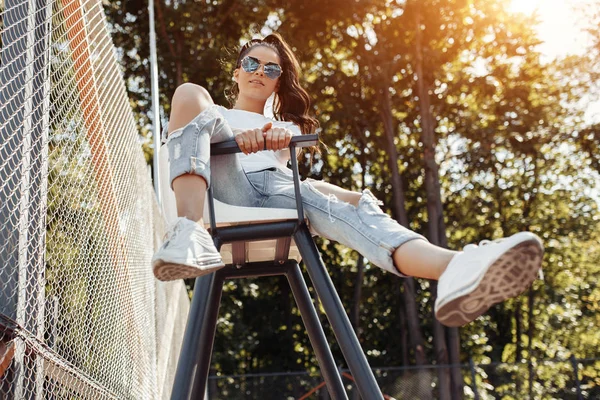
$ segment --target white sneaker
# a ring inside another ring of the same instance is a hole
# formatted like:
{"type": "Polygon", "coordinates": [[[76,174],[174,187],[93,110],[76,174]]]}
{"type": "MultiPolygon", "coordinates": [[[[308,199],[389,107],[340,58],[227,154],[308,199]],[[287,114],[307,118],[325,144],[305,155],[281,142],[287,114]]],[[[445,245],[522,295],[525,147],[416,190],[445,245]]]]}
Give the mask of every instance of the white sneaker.
{"type": "Polygon", "coordinates": [[[152,258],[153,274],[161,281],[198,277],[216,271],[224,266],[221,256],[217,250],[210,235],[204,227],[184,217],[179,217],[170,229],[165,237],[165,241],[152,258]]]}
{"type": "Polygon", "coordinates": [[[483,240],[479,246],[472,244],[466,246],[463,251],[454,256],[438,281],[438,295],[435,305],[435,313],[437,318],[442,324],[452,327],[461,326],[472,321],[485,312],[493,305],[524,292],[536,278],[541,266],[544,251],[541,239],[531,232],[520,232],[508,238],[491,241],[483,240]]]}

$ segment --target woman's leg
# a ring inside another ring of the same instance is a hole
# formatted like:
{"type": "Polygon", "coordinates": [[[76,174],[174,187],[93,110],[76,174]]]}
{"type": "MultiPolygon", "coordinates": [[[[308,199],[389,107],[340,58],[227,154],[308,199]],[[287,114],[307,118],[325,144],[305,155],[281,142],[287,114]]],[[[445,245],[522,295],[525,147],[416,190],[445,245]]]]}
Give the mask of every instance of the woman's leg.
{"type": "MultiPolygon", "coordinates": [[[[173,96],[171,104],[171,112],[168,127],[168,132],[173,132],[184,127],[191,122],[194,118],[214,104],[210,94],[202,87],[191,83],[187,83],[178,87],[173,96]]],[[[195,174],[187,173],[174,179],[172,184],[176,199],[178,217],[185,217],[198,223],[203,225],[203,214],[207,182],[205,178],[195,174]]]]}
{"type": "MultiPolygon", "coordinates": [[[[323,237],[337,241],[360,252],[372,262],[382,268],[397,275],[404,276],[394,265],[392,254],[400,245],[418,239],[426,241],[424,237],[402,226],[381,211],[377,204],[378,200],[367,190],[362,193],[347,192],[333,185],[325,184],[311,180],[307,180],[301,183],[301,190],[305,213],[309,220],[312,231],[323,237]],[[334,193],[342,193],[342,198],[358,196],[358,201],[354,201],[356,205],[340,200],[334,193]],[[324,192],[318,189],[325,188],[324,192]]],[[[266,182],[264,192],[268,197],[262,206],[277,208],[296,208],[293,180],[289,175],[282,171],[264,171],[265,178],[253,177],[253,179],[266,182]]],[[[424,264],[423,276],[435,275],[436,272],[428,271],[429,266],[424,264]]]]}
{"type": "MultiPolygon", "coordinates": [[[[392,255],[395,267],[404,275],[437,280],[441,275],[456,252],[439,247],[423,240],[412,240],[404,243],[395,250],[392,255]]],[[[347,190],[326,182],[311,180],[310,182],[315,189],[328,196],[333,195],[339,200],[349,203],[356,207],[359,205],[359,201],[363,194],[361,193],[347,190]]]]}
{"type": "Polygon", "coordinates": [[[259,196],[247,179],[236,154],[210,157],[210,143],[232,139],[234,135],[231,129],[216,107],[209,93],[199,85],[187,83],[177,87],[172,100],[172,108],[168,128],[170,133],[167,142],[171,167],[171,182],[176,199],[178,217],[185,217],[202,225],[207,185],[212,184],[214,197],[232,205],[255,206],[259,196]]]}
{"type": "MultiPolygon", "coordinates": [[[[448,326],[460,326],[472,321],[493,305],[521,293],[531,285],[540,269],[543,255],[543,245],[537,236],[528,232],[522,232],[497,241],[483,241],[479,245],[467,245],[462,252],[450,251],[428,243],[423,237],[401,226],[381,211],[377,205],[378,201],[368,190],[363,191],[357,206],[339,201],[337,197],[331,195],[334,190],[330,190],[328,196],[322,192],[311,182],[306,181],[301,184],[304,209],[314,231],[320,235],[339,242],[357,250],[377,266],[394,273],[439,280],[434,310],[439,321],[448,326]]],[[[269,182],[270,195],[264,206],[288,208],[295,208],[293,184],[290,177],[279,171],[269,172],[265,182],[269,182]]]]}
{"type": "Polygon", "coordinates": [[[438,280],[448,265],[450,261],[457,253],[457,252],[440,247],[423,240],[415,240],[405,243],[400,246],[393,252],[392,257],[396,268],[405,275],[410,276],[438,280]]]}
{"type": "Polygon", "coordinates": [[[177,89],[172,101],[173,106],[169,126],[169,134],[166,141],[169,157],[169,170],[171,186],[175,194],[178,218],[174,221],[161,246],[152,258],[153,273],[159,280],[169,280],[195,277],[210,273],[224,266],[221,256],[217,250],[211,237],[203,225],[203,216],[206,188],[211,185],[214,189],[215,197],[232,204],[252,206],[260,201],[260,196],[251,185],[243,171],[236,154],[210,157],[210,144],[234,138],[232,130],[204,88],[193,84],[184,84],[177,89]]]}
{"type": "Polygon", "coordinates": [[[357,207],[362,194],[362,193],[347,190],[335,185],[326,182],[315,180],[309,179],[310,182],[313,186],[315,188],[322,193],[329,196],[334,195],[337,199],[351,204],[357,207]]]}
{"type": "MultiPolygon", "coordinates": [[[[393,251],[392,256],[395,268],[403,274],[409,276],[429,279],[438,280],[449,264],[452,259],[458,252],[446,249],[435,245],[424,240],[411,240],[402,244],[393,251]]],[[[362,193],[349,191],[332,184],[320,181],[310,180],[312,186],[322,193],[329,196],[334,195],[337,199],[351,204],[358,207],[362,193]]]]}

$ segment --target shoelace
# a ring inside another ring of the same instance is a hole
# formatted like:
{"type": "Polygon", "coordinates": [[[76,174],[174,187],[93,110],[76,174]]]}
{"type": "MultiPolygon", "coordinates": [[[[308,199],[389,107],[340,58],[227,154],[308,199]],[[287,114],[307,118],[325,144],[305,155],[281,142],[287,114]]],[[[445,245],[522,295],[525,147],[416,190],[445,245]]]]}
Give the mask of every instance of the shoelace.
{"type": "Polygon", "coordinates": [[[471,243],[472,244],[467,244],[463,249],[463,251],[473,250],[478,248],[478,247],[487,245],[492,244],[496,244],[501,242],[505,239],[503,238],[498,238],[500,239],[489,240],[485,239],[481,241],[477,244],[471,243]]]}
{"type": "MultiPolygon", "coordinates": [[[[500,239],[489,240],[485,239],[479,242],[479,246],[485,246],[485,245],[501,243],[504,239],[505,238],[498,238],[500,239]]],[[[538,276],[540,280],[544,281],[544,274],[542,269],[541,267],[538,271],[538,276]]],[[[468,248],[477,248],[477,245],[472,244],[468,244],[470,245],[465,246],[464,251],[468,248]]]]}
{"type": "Polygon", "coordinates": [[[180,222],[180,218],[177,218],[174,222],[173,221],[167,229],[167,231],[163,237],[163,242],[168,240],[176,233],[181,229],[179,222],[180,222]]]}
{"type": "Polygon", "coordinates": [[[500,239],[489,240],[485,239],[479,242],[479,245],[482,246],[495,243],[499,243],[503,241],[505,239],[503,238],[498,238],[500,239]]]}

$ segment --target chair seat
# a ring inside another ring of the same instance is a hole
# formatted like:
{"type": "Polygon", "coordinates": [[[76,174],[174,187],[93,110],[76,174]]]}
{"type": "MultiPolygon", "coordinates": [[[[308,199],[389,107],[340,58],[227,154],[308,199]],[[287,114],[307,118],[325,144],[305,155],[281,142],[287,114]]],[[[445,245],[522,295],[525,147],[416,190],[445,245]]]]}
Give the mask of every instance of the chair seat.
{"type": "MultiPolygon", "coordinates": [[[[233,206],[214,199],[216,222],[217,227],[273,222],[298,219],[298,215],[296,209],[261,208],[233,206]]],[[[158,170],[159,176],[160,198],[163,215],[168,225],[172,224],[177,217],[176,202],[174,193],[170,187],[168,152],[165,145],[159,147],[159,166],[158,170]]],[[[250,241],[245,243],[245,262],[252,262],[271,261],[275,260],[277,240],[250,241]]],[[[233,263],[233,244],[224,244],[220,251],[223,261],[227,264],[233,263]]],[[[301,259],[299,250],[292,239],[288,259],[295,259],[298,263],[301,259]]],[[[205,228],[210,229],[210,216],[207,198],[204,209],[205,228]]],[[[236,259],[236,264],[241,263],[236,259]]]]}
{"type": "MultiPolygon", "coordinates": [[[[242,225],[290,220],[295,220],[298,218],[296,209],[261,208],[234,206],[219,201],[214,199],[216,222],[217,227],[242,225]]],[[[275,260],[275,253],[277,240],[254,241],[247,242],[245,246],[245,262],[258,262],[275,260]]],[[[227,264],[233,263],[233,253],[232,244],[224,244],[221,248],[220,252],[224,262],[227,264]]],[[[290,246],[289,255],[288,259],[294,259],[299,262],[301,259],[299,250],[292,239],[290,246]]],[[[209,212],[208,201],[205,201],[204,218],[206,228],[210,229],[210,216],[209,212]]]]}
{"type": "MultiPolygon", "coordinates": [[[[297,219],[298,215],[296,209],[262,208],[235,206],[224,203],[214,199],[216,221],[217,227],[256,223],[271,222],[275,221],[297,219]]],[[[205,202],[204,215],[205,227],[208,229],[210,225],[210,216],[209,212],[208,201],[205,202]]]]}

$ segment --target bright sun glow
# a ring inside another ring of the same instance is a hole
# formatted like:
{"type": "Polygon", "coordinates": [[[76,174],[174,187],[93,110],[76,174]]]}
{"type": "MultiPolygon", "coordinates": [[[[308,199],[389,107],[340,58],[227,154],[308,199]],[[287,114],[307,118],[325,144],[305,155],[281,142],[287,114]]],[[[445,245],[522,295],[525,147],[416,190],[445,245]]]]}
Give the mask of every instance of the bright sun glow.
{"type": "MultiPolygon", "coordinates": [[[[538,49],[548,60],[569,54],[583,54],[590,43],[590,39],[584,32],[585,27],[582,23],[581,11],[576,9],[590,3],[590,0],[512,0],[509,7],[510,11],[523,13],[529,15],[536,12],[540,19],[540,23],[537,29],[539,37],[543,42],[538,49]]],[[[600,102],[595,102],[587,106],[586,113],[586,120],[600,122],[600,102]]]]}
{"type": "Polygon", "coordinates": [[[540,19],[540,24],[538,28],[540,39],[544,42],[540,47],[540,51],[549,58],[553,58],[568,54],[580,54],[584,52],[587,44],[587,39],[585,35],[582,31],[581,18],[575,8],[585,4],[590,0],[512,0],[510,4],[510,10],[516,12],[527,14],[537,13],[540,19]]]}
{"type": "Polygon", "coordinates": [[[512,11],[521,12],[526,14],[530,14],[535,11],[539,7],[543,0],[512,0],[510,7],[512,11]]]}

